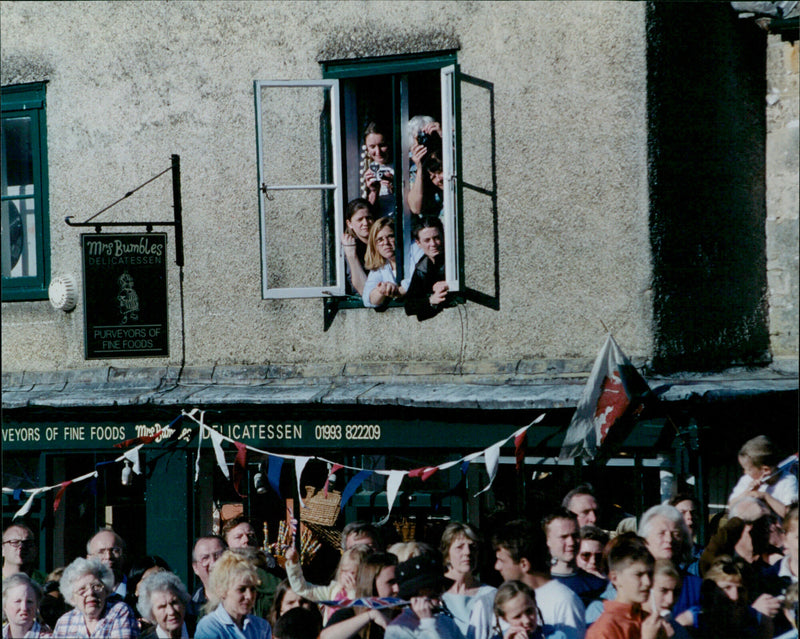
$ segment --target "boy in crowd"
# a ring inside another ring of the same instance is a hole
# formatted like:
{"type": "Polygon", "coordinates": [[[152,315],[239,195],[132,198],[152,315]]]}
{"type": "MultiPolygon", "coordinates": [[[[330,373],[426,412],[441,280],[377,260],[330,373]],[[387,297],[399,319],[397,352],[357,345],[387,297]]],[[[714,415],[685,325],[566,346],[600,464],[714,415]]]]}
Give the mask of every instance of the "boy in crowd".
{"type": "Polygon", "coordinates": [[[654,614],[646,616],[641,607],[649,599],[654,567],[654,559],[648,550],[644,541],[635,535],[623,534],[613,540],[608,549],[609,577],[616,590],[616,598],[612,601],[605,601],[603,613],[587,632],[586,639],[652,639],[669,636],[671,628],[661,616],[654,614]]]}

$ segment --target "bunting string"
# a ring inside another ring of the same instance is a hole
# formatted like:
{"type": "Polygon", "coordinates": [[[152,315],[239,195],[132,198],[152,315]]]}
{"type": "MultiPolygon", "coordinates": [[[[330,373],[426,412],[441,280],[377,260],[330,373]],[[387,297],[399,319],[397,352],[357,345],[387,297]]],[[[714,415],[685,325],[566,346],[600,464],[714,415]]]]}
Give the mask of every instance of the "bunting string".
{"type": "Polygon", "coordinates": [[[403,481],[406,477],[417,478],[425,481],[437,472],[460,465],[462,474],[466,474],[469,463],[483,457],[489,479],[487,485],[476,496],[491,489],[498,468],[500,451],[513,438],[518,462],[524,450],[525,435],[530,427],[540,422],[545,417],[544,413],[532,422],[483,450],[469,454],[459,459],[409,470],[373,470],[341,464],[322,457],[295,455],[268,451],[239,442],[206,425],[204,421],[205,412],[195,408],[189,411],[182,410],[180,415],[167,426],[154,435],[126,440],[115,445],[118,449],[137,444],[115,459],[98,463],[90,473],[49,486],[25,489],[2,488],[4,494],[12,494],[17,501],[27,496],[25,503],[15,514],[13,520],[29,513],[36,497],[53,490],[57,490],[52,509],[57,510],[68,487],[88,479],[96,480],[100,466],[128,461],[131,465],[133,473],[142,474],[139,451],[143,446],[152,444],[173,425],[184,418],[197,424],[198,446],[194,482],[199,480],[202,443],[205,439],[210,439],[217,464],[224,476],[235,483],[234,487],[239,493],[240,481],[243,476],[248,452],[265,456],[268,460],[268,482],[273,490],[280,496],[280,476],[284,461],[293,461],[298,495],[302,507],[304,507],[301,475],[308,462],[314,460],[327,463],[331,469],[329,475],[338,470],[345,469],[356,472],[343,490],[340,505],[344,506],[366,480],[374,474],[386,476],[387,513],[378,525],[382,525],[389,521],[394,503],[403,481]],[[223,447],[224,442],[231,444],[237,451],[233,466],[233,477],[228,468],[223,447]]]}

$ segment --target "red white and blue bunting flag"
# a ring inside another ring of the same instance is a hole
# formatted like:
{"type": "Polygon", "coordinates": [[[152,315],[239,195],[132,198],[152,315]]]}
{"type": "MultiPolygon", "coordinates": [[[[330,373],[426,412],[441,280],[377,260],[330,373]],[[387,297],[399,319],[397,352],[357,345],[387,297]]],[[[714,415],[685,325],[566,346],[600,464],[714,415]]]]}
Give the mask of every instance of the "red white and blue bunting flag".
{"type": "MultiPolygon", "coordinates": [[[[208,428],[200,422],[202,428],[206,429],[211,439],[217,463],[224,476],[230,480],[230,476],[222,447],[222,444],[224,436],[213,429],[208,428]]],[[[232,443],[233,443],[233,440],[227,439],[232,443]]],[[[201,439],[203,434],[201,430],[201,439]]]]}
{"type": "MultiPolygon", "coordinates": [[[[196,456],[195,473],[194,483],[198,482],[200,474],[200,464],[202,445],[203,440],[202,433],[202,427],[199,428],[198,447],[196,456]]],[[[204,419],[205,411],[199,411],[197,409],[193,409],[188,415],[194,416],[195,414],[199,412],[200,415],[199,422],[202,425],[204,419]]],[[[182,412],[182,417],[185,415],[182,412]]]]}
{"type": "MultiPolygon", "coordinates": [[[[208,426],[204,422],[205,411],[195,408],[189,411],[183,410],[171,425],[182,419],[189,419],[198,425],[198,445],[195,472],[195,483],[199,480],[202,443],[206,438],[210,439],[218,466],[225,477],[231,479],[222,444],[226,441],[238,450],[234,464],[234,479],[241,480],[246,463],[246,455],[248,451],[263,455],[269,459],[268,480],[274,491],[280,495],[279,488],[281,468],[285,460],[294,460],[298,493],[302,506],[301,476],[306,464],[312,459],[328,463],[331,467],[331,474],[337,470],[346,469],[357,472],[343,490],[340,507],[344,506],[366,479],[376,473],[388,477],[386,487],[388,511],[381,524],[388,521],[399,490],[406,476],[417,477],[424,481],[437,472],[460,464],[462,474],[466,474],[469,464],[480,457],[484,458],[489,479],[487,486],[477,494],[484,492],[490,488],[494,480],[498,466],[500,449],[513,438],[515,445],[515,453],[519,458],[521,445],[529,428],[544,419],[544,413],[534,421],[484,450],[470,454],[457,460],[452,460],[433,466],[427,466],[410,470],[373,470],[336,463],[322,457],[281,454],[270,452],[238,442],[208,426]]],[[[137,445],[116,459],[96,464],[95,470],[84,475],[49,486],[27,489],[15,489],[3,487],[3,493],[13,495],[14,499],[21,500],[23,496],[28,496],[25,502],[12,519],[28,515],[36,497],[49,491],[58,489],[53,508],[58,508],[68,486],[89,479],[96,482],[99,466],[129,461],[135,474],[142,474],[139,450],[142,446],[153,443],[168,429],[164,428],[154,435],[120,442],[116,447],[126,447],[138,441],[137,445]]]]}
{"type": "Polygon", "coordinates": [[[349,481],[342,492],[340,506],[342,509],[363,483],[367,479],[375,473],[372,470],[362,469],[349,481]]]}
{"type": "Polygon", "coordinates": [[[268,461],[268,482],[278,497],[282,499],[280,488],[280,477],[284,459],[278,456],[271,455],[267,455],[268,461]]]}
{"type": "Polygon", "coordinates": [[[524,465],[524,459],[527,447],[527,429],[517,433],[514,438],[515,448],[515,463],[516,471],[519,472],[524,465]]]}
{"type": "Polygon", "coordinates": [[[326,498],[328,497],[328,493],[330,481],[333,475],[339,470],[343,469],[345,467],[340,464],[333,464],[328,471],[328,475],[325,482],[323,489],[324,497],[326,498]]]}
{"type": "Polygon", "coordinates": [[[234,442],[237,452],[234,462],[233,469],[233,478],[232,482],[235,490],[239,496],[243,496],[240,490],[241,480],[245,474],[246,468],[247,446],[238,442],[234,442]]]}
{"type": "Polygon", "coordinates": [[[133,449],[128,451],[121,456],[123,460],[131,462],[132,466],[132,470],[135,474],[140,475],[142,474],[139,450],[141,447],[141,445],[133,449]]]}
{"type": "Polygon", "coordinates": [[[394,502],[402,482],[408,471],[389,470],[391,471],[376,471],[377,474],[387,475],[387,482],[386,493],[387,497],[388,511],[385,517],[377,523],[378,526],[382,526],[388,522],[390,517],[394,502]]]}
{"type": "Polygon", "coordinates": [[[54,499],[53,506],[53,512],[56,512],[59,506],[67,487],[73,483],[70,479],[69,481],[62,482],[61,487],[54,499]]]}
{"type": "Polygon", "coordinates": [[[420,478],[424,482],[434,474],[440,469],[437,465],[433,467],[422,467],[408,471],[408,476],[412,478],[420,478]]]}
{"type": "Polygon", "coordinates": [[[406,606],[410,605],[410,601],[397,597],[365,597],[361,598],[353,599],[346,598],[339,600],[318,601],[317,604],[332,607],[344,608],[359,607],[363,607],[373,609],[381,609],[406,606]]]}
{"type": "Polygon", "coordinates": [[[305,507],[302,497],[303,497],[303,493],[301,483],[301,475],[306,465],[313,457],[302,456],[302,457],[299,456],[295,458],[295,471],[297,486],[297,492],[301,507],[305,507]]]}

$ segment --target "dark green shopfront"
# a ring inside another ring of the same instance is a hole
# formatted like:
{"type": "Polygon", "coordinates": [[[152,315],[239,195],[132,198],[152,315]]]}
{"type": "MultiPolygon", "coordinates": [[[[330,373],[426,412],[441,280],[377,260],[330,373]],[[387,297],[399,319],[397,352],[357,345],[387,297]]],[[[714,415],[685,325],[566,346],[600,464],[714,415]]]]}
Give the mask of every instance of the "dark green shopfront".
{"type": "MultiPolygon", "coordinates": [[[[517,471],[513,438],[500,449],[498,469],[491,489],[476,496],[489,482],[484,456],[423,478],[405,476],[384,529],[387,539],[400,539],[402,524],[414,524],[417,538],[433,538],[447,519],[469,521],[486,530],[497,515],[537,517],[556,504],[570,487],[588,479],[597,491],[610,526],[624,514],[638,514],[661,499],[665,472],[676,481],[694,481],[708,514],[714,512],[737,477],[735,453],[742,440],[761,432],[769,434],[789,453],[794,452],[797,420],[797,382],[781,380],[670,384],[665,394],[671,420],[657,416],[639,423],[605,464],[556,463],[560,443],[582,389],[582,384],[479,385],[475,384],[383,384],[242,386],[222,383],[148,387],[75,380],[52,385],[3,377],[3,527],[25,506],[33,489],[45,488],[32,499],[24,519],[39,535],[39,567],[46,572],[84,554],[86,542],[96,529],[109,524],[126,539],[130,556],[159,555],[189,583],[192,540],[216,527],[227,504],[238,508],[267,529],[272,542],[289,505],[298,510],[297,486],[321,488],[332,471],[331,490],[341,491],[360,469],[391,471],[435,466],[486,450],[544,414],[543,419],[528,429],[524,465],[517,471]],[[206,425],[250,449],[236,491],[236,445],[222,444],[230,478],[222,474],[208,432],[201,440],[197,422],[181,414],[193,411],[206,425]],[[139,444],[140,475],[121,457],[139,444]],[[310,458],[298,483],[292,456],[310,458]],[[284,456],[281,470],[272,467],[270,484],[262,480],[276,456],[284,456]],[[155,441],[135,439],[162,433],[155,441]]],[[[388,514],[386,474],[372,474],[344,506],[334,529],[355,518],[378,522],[388,514]]]]}

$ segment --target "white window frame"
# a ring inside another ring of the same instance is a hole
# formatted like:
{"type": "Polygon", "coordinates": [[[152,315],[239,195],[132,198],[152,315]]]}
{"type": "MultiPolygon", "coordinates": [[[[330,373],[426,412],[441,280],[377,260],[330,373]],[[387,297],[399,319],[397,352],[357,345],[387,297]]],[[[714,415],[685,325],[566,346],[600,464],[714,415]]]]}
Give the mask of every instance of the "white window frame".
{"type": "MultiPolygon", "coordinates": [[[[255,80],[254,86],[256,117],[260,225],[261,229],[262,299],[346,297],[345,258],[338,239],[344,233],[344,179],[342,161],[342,128],[339,78],[314,80],[255,80]],[[262,136],[261,90],[270,87],[330,88],[330,115],[333,182],[329,184],[263,184],[265,158],[262,136]],[[266,210],[269,205],[267,193],[282,190],[332,190],[334,211],[334,240],[331,248],[335,261],[335,284],[331,286],[268,288],[268,270],[266,210]]],[[[458,119],[457,107],[459,72],[457,64],[451,64],[440,68],[443,177],[444,181],[442,222],[444,231],[445,261],[445,278],[452,293],[462,290],[460,273],[458,205],[459,179],[457,144],[460,138],[457,131],[458,119]]],[[[411,253],[405,242],[413,242],[408,225],[404,225],[404,255],[411,253]]],[[[407,121],[403,121],[401,125],[404,154],[406,158],[405,142],[407,121]]],[[[404,270],[406,278],[416,265],[406,265],[404,270]]],[[[404,171],[402,183],[407,189],[407,178],[404,171]]]]}
{"type": "Polygon", "coordinates": [[[318,80],[255,80],[254,87],[256,118],[257,155],[259,194],[259,204],[262,274],[262,299],[315,298],[345,296],[345,274],[344,255],[338,241],[343,232],[344,220],[340,109],[339,100],[339,81],[335,79],[322,79],[318,80]],[[261,108],[261,89],[270,87],[280,88],[293,87],[326,88],[330,90],[330,111],[333,182],[329,184],[265,184],[263,180],[265,164],[265,155],[263,147],[261,108]],[[284,190],[333,190],[335,253],[335,284],[331,286],[268,288],[268,260],[266,236],[269,231],[266,224],[266,213],[269,202],[267,196],[268,192],[284,190]]]}
{"type": "Polygon", "coordinates": [[[458,292],[460,288],[457,230],[458,182],[459,178],[456,159],[456,142],[458,138],[456,134],[456,103],[455,94],[457,74],[456,64],[441,68],[441,110],[443,177],[445,187],[443,191],[443,220],[445,255],[445,278],[451,292],[458,292]]]}

